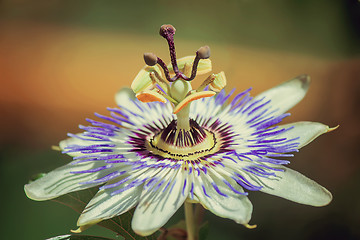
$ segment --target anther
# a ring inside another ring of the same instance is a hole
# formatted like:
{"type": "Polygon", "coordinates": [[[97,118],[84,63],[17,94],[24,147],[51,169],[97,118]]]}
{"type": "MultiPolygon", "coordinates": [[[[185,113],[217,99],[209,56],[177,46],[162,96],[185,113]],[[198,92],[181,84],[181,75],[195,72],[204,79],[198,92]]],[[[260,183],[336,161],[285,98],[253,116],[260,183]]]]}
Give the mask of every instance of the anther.
{"type": "Polygon", "coordinates": [[[156,55],[153,53],[144,53],[144,59],[145,63],[149,66],[153,66],[157,64],[157,59],[158,59],[156,55]]]}
{"type": "Polygon", "coordinates": [[[174,109],[173,113],[176,114],[182,109],[186,106],[191,102],[199,99],[207,97],[211,97],[215,95],[216,93],[212,91],[204,91],[200,92],[195,92],[189,95],[182,100],[174,109]]]}
{"type": "Polygon", "coordinates": [[[136,98],[142,102],[146,103],[151,102],[161,102],[166,103],[166,99],[162,95],[160,92],[155,89],[153,90],[145,90],[136,94],[136,98]]]}

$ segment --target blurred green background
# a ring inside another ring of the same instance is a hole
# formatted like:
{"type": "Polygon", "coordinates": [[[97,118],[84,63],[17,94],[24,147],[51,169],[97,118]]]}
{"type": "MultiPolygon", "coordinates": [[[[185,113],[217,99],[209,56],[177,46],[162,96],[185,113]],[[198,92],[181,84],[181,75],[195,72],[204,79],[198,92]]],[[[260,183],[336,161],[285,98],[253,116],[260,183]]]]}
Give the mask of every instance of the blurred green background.
{"type": "MultiPolygon", "coordinates": [[[[105,113],[105,107],[114,106],[113,95],[121,87],[129,85],[143,64],[142,52],[153,52],[169,61],[166,43],[158,34],[159,27],[165,23],[171,23],[177,28],[176,39],[178,57],[192,54],[202,45],[210,45],[212,52],[212,60],[215,72],[225,70],[230,88],[235,87],[241,90],[253,85],[255,94],[302,73],[308,73],[313,80],[308,96],[291,111],[293,115],[285,121],[309,120],[323,122],[332,126],[340,125],[339,129],[318,139],[291,159],[291,167],[317,181],[333,193],[335,199],[329,206],[321,208],[304,206],[261,193],[249,193],[255,209],[250,223],[259,225],[255,230],[249,230],[229,220],[219,218],[209,213],[205,216],[210,222],[209,239],[360,239],[360,160],[358,155],[360,130],[359,126],[360,66],[360,3],[355,0],[278,0],[168,1],[164,0],[140,1],[55,0],[51,1],[1,0],[0,5],[0,108],[1,112],[0,159],[0,178],[3,188],[0,207],[2,215],[0,229],[1,239],[42,239],[68,233],[70,229],[75,229],[78,214],[66,207],[53,202],[37,202],[27,199],[23,191],[23,185],[36,173],[49,171],[68,162],[70,158],[49,149],[67,136],[67,132],[77,133],[77,126],[94,112],[105,113]]],[[[95,227],[88,230],[87,234],[114,237],[111,232],[95,227]]],[[[173,222],[181,218],[183,213],[179,211],[173,222]]]]}

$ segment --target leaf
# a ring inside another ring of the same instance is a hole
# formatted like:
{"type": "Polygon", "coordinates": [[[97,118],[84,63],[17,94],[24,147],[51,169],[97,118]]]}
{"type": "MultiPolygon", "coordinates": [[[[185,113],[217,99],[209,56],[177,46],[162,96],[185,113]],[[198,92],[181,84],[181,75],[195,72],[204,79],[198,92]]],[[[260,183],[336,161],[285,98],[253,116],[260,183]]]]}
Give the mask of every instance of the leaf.
{"type": "MultiPolygon", "coordinates": [[[[138,235],[132,230],[131,225],[131,220],[133,215],[134,209],[133,209],[119,216],[106,220],[99,222],[97,225],[107,228],[122,236],[127,240],[156,240],[157,236],[156,233],[150,236],[144,237],[138,235]]],[[[52,201],[58,202],[67,206],[80,213],[83,211],[87,204],[96,193],[98,191],[98,187],[94,187],[80,191],[71,193],[58,197],[52,201]]],[[[78,236],[76,235],[70,235],[70,237],[78,236]]],[[[72,240],[76,238],[71,238],[70,238],[72,240]]],[[[58,239],[54,238],[53,240],[58,239]]]]}
{"type": "Polygon", "coordinates": [[[62,236],[58,236],[46,239],[47,240],[110,240],[112,239],[106,238],[93,236],[83,235],[60,235],[62,236]]]}

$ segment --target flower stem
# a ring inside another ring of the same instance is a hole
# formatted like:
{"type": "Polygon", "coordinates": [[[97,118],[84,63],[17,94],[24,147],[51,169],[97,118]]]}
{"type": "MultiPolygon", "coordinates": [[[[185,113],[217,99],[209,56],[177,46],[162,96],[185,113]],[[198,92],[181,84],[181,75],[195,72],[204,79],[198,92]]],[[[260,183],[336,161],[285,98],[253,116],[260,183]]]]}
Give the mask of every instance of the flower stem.
{"type": "MultiPolygon", "coordinates": [[[[205,213],[205,211],[204,207],[200,204],[196,204],[195,207],[195,212],[194,210],[195,218],[195,223],[197,227],[200,227],[202,224],[205,213]]],[[[197,232],[199,232],[198,229],[197,232]]]]}
{"type": "Polygon", "coordinates": [[[177,116],[177,127],[178,129],[182,129],[186,130],[186,131],[190,129],[189,116],[190,108],[190,104],[187,105],[189,106],[186,106],[182,109],[176,114],[177,116]]]}
{"type": "Polygon", "coordinates": [[[186,201],[184,205],[185,211],[185,217],[187,232],[187,240],[195,240],[195,222],[193,208],[192,203],[187,202],[186,201]]]}

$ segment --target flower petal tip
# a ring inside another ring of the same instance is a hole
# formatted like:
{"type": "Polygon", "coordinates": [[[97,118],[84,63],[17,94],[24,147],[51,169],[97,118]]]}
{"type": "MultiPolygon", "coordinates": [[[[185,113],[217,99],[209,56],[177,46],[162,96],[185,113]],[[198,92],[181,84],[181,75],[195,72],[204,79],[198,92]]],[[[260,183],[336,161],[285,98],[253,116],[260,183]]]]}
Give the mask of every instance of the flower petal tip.
{"type": "Polygon", "coordinates": [[[323,198],[321,202],[320,201],[316,204],[312,205],[316,207],[321,207],[326,206],[330,204],[333,198],[333,197],[330,191],[329,192],[326,188],[322,187],[323,193],[323,198]]]}
{"type": "Polygon", "coordinates": [[[339,125],[336,126],[331,128],[329,128],[327,132],[328,132],[328,133],[333,131],[339,128],[341,126],[339,125]]]}
{"type": "Polygon", "coordinates": [[[42,201],[50,199],[43,196],[40,195],[38,190],[34,188],[32,184],[31,185],[32,181],[31,183],[27,184],[24,186],[24,190],[26,195],[29,199],[37,201],[42,201]]]}
{"type": "Polygon", "coordinates": [[[135,98],[135,94],[133,90],[129,88],[121,88],[115,95],[115,102],[120,106],[126,106],[129,101],[130,100],[134,100],[135,98]]]}
{"type": "Polygon", "coordinates": [[[248,224],[243,224],[246,228],[250,229],[254,229],[258,227],[257,226],[256,224],[252,225],[248,224]]]}
{"type": "Polygon", "coordinates": [[[88,217],[90,216],[84,217],[84,214],[81,214],[77,222],[77,227],[78,225],[80,229],[81,228],[85,230],[86,229],[100,222],[105,219],[92,219],[88,217]]]}
{"type": "Polygon", "coordinates": [[[29,199],[36,200],[36,198],[29,189],[29,184],[26,184],[24,187],[24,191],[26,195],[29,199]]]}
{"type": "Polygon", "coordinates": [[[57,151],[62,151],[62,149],[58,146],[53,145],[52,144],[51,149],[57,151]]]}
{"type": "Polygon", "coordinates": [[[137,229],[133,227],[132,226],[133,231],[138,235],[145,237],[150,235],[156,232],[159,229],[137,229]]]}
{"type": "Polygon", "coordinates": [[[92,226],[93,226],[93,224],[90,224],[86,225],[80,226],[75,230],[69,230],[73,233],[81,233],[86,230],[92,226]]]}
{"type": "Polygon", "coordinates": [[[70,232],[75,233],[81,233],[82,231],[80,227],[75,230],[70,230],[70,232]]]}
{"type": "Polygon", "coordinates": [[[306,74],[303,74],[297,77],[295,78],[299,80],[300,80],[302,84],[302,88],[307,90],[309,87],[311,81],[310,76],[306,74]]]}

